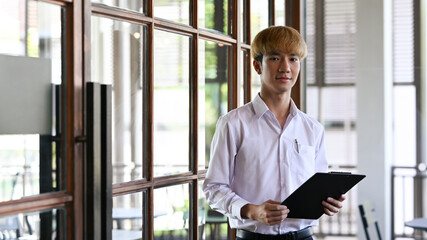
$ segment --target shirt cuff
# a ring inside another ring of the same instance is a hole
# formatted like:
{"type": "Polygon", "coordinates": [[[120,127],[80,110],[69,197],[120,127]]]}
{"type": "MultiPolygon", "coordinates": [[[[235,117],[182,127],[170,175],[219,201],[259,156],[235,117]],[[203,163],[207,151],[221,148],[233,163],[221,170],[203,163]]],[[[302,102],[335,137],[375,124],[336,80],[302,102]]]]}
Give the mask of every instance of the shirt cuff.
{"type": "Polygon", "coordinates": [[[236,217],[238,220],[242,221],[244,220],[241,215],[241,208],[247,204],[249,204],[249,202],[245,200],[241,199],[239,199],[233,203],[232,215],[236,217]]]}

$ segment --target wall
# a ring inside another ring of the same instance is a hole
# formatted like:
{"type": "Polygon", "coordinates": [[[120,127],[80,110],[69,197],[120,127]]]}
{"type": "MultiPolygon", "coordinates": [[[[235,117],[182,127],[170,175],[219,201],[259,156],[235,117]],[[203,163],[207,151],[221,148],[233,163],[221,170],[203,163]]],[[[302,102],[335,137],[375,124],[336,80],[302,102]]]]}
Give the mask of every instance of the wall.
{"type": "MultiPolygon", "coordinates": [[[[375,209],[375,215],[379,222],[383,239],[391,239],[391,216],[390,212],[391,172],[392,102],[392,67],[391,56],[392,52],[391,19],[391,0],[357,0],[357,27],[358,25],[356,44],[357,58],[356,65],[357,111],[358,159],[358,172],[368,175],[359,185],[358,196],[359,204],[369,200],[375,209]]],[[[358,239],[365,239],[363,231],[358,231],[358,239]]],[[[358,229],[363,229],[360,220],[358,229]]]]}

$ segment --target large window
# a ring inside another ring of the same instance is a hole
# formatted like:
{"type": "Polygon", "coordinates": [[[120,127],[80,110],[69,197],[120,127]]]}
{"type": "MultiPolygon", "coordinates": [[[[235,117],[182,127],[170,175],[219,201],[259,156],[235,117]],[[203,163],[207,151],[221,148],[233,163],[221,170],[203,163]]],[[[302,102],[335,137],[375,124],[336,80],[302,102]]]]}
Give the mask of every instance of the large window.
{"type": "MultiPolygon", "coordinates": [[[[356,139],[356,70],[356,47],[355,43],[357,31],[356,22],[356,15],[362,17],[364,12],[356,12],[357,1],[353,0],[338,1],[330,0],[306,0],[306,36],[309,54],[306,61],[307,99],[307,112],[318,119],[325,126],[328,157],[332,168],[342,168],[354,171],[357,164],[356,139]]],[[[425,108],[422,87],[425,81],[422,77],[422,44],[423,38],[420,23],[425,10],[421,6],[419,1],[392,0],[392,36],[393,46],[392,50],[393,72],[393,119],[386,119],[392,122],[393,128],[392,138],[393,146],[390,161],[393,162],[391,183],[392,189],[391,210],[391,221],[393,233],[393,239],[399,237],[414,238],[422,236],[411,228],[405,227],[404,222],[416,218],[422,217],[425,207],[426,161],[423,152],[425,145],[423,134],[425,108]]],[[[346,200],[352,209],[342,211],[346,225],[339,230],[330,234],[356,234],[357,201],[353,200],[352,195],[346,200]]],[[[327,223],[321,220],[319,227],[320,232],[328,232],[327,223]]]]}
{"type": "Polygon", "coordinates": [[[141,5],[132,1],[114,1],[98,0],[92,2],[91,33],[91,82],[112,85],[112,126],[113,206],[111,223],[113,239],[126,234],[146,239],[203,239],[226,238],[230,232],[225,217],[209,208],[200,189],[209,164],[210,146],[218,118],[230,110],[249,102],[259,90],[259,77],[251,72],[250,43],[255,34],[270,25],[285,24],[285,1],[199,0],[185,0],[143,1],[141,5]]]}
{"type": "Polygon", "coordinates": [[[2,112],[0,118],[0,201],[2,205],[0,224],[0,239],[16,239],[34,236],[40,239],[50,239],[56,236],[64,238],[67,214],[64,206],[70,202],[71,197],[65,193],[67,189],[66,172],[66,121],[64,92],[67,82],[65,66],[70,63],[64,50],[67,43],[66,22],[64,18],[68,13],[68,9],[64,5],[28,0],[7,1],[1,0],[0,5],[0,85],[0,108],[2,112]],[[29,207],[28,202],[33,203],[29,207]]]}
{"type": "MultiPolygon", "coordinates": [[[[356,29],[356,0],[345,0],[341,1],[329,0],[306,0],[306,36],[308,48],[308,56],[306,62],[306,79],[307,83],[306,92],[306,99],[307,113],[316,118],[324,125],[326,147],[330,169],[355,172],[357,155],[356,114],[356,79],[355,75],[356,47],[355,43],[356,29]]],[[[322,218],[316,230],[319,234],[340,235],[357,235],[357,218],[358,214],[356,189],[348,193],[347,199],[343,209],[337,218],[328,219],[322,218]],[[331,228],[335,223],[344,226],[338,229],[331,228]]]]}
{"type": "Polygon", "coordinates": [[[422,16],[425,10],[421,6],[419,1],[413,1],[393,0],[393,123],[393,180],[393,204],[392,221],[393,237],[416,237],[422,235],[409,227],[404,227],[404,222],[423,216],[423,210],[426,206],[426,161],[423,151],[426,144],[423,135],[425,131],[424,115],[426,106],[423,101],[426,93],[421,88],[425,85],[426,79],[422,77],[422,62],[423,54],[422,39],[426,36],[421,36],[422,16]]]}
{"type": "MultiPolygon", "coordinates": [[[[201,239],[225,238],[232,236],[225,217],[210,209],[201,191],[201,187],[209,164],[210,144],[218,117],[230,110],[249,102],[259,90],[259,79],[252,72],[250,53],[251,40],[258,31],[271,25],[289,24],[288,19],[300,19],[299,6],[283,0],[258,1],[248,0],[126,0],[122,1],[102,0],[83,1],[57,0],[0,0],[0,83],[0,158],[1,162],[0,187],[0,238],[45,239],[158,239],[162,238],[201,239]]],[[[299,29],[299,20],[291,25],[299,29]]],[[[294,99],[299,106],[300,99],[294,99]]]]}

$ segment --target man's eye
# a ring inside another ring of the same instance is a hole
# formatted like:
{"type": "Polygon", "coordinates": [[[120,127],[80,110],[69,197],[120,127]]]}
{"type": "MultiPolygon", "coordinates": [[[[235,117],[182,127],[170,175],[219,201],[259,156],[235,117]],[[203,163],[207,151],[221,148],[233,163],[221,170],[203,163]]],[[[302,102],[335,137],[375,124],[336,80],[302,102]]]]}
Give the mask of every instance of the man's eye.
{"type": "Polygon", "coordinates": [[[270,60],[274,60],[275,61],[279,60],[279,58],[275,57],[271,57],[270,60]]]}
{"type": "Polygon", "coordinates": [[[294,61],[298,61],[300,59],[296,58],[292,58],[289,60],[294,61]]]}

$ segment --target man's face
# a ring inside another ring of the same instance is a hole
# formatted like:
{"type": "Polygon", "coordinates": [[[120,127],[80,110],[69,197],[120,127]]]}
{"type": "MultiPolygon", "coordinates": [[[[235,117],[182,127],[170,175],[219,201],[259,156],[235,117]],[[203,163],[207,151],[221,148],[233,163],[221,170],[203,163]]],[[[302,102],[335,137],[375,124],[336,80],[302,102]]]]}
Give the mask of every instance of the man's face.
{"type": "Polygon", "coordinates": [[[269,94],[278,94],[290,91],[296,82],[300,69],[300,61],[299,57],[294,54],[287,53],[281,52],[272,52],[274,53],[269,53],[263,56],[262,65],[258,60],[254,60],[254,65],[255,69],[261,78],[261,89],[262,93],[269,94]]]}

